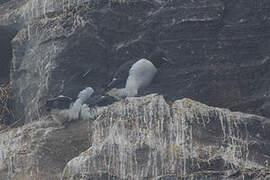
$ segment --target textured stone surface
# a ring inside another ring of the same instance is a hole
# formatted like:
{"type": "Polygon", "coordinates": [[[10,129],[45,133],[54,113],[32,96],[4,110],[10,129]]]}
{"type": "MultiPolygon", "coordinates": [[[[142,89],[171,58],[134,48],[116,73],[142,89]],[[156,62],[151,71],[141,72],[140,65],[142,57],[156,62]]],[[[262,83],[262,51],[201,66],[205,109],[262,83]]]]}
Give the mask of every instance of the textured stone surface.
{"type": "MultiPolygon", "coordinates": [[[[188,99],[179,100],[170,105],[160,96],[152,95],[141,98],[129,98],[110,107],[94,121],[92,129],[92,146],[87,150],[69,162],[65,168],[63,175],[63,179],[79,179],[82,177],[90,179],[97,174],[112,176],[118,179],[148,179],[166,176],[173,176],[177,179],[191,176],[202,177],[213,179],[218,178],[225,179],[239,169],[264,168],[269,168],[269,133],[267,128],[270,124],[269,119],[265,119],[258,116],[239,113],[237,112],[233,113],[226,109],[213,108],[188,99]]],[[[241,177],[241,172],[234,177],[241,177]]]]}
{"type": "Polygon", "coordinates": [[[98,114],[93,114],[93,118],[88,121],[73,121],[63,126],[56,122],[60,119],[55,116],[14,129],[7,130],[0,134],[0,178],[40,180],[63,179],[75,180],[80,179],[97,179],[104,180],[109,178],[114,179],[149,179],[156,178],[161,180],[176,179],[187,177],[194,177],[204,179],[243,179],[264,179],[269,176],[269,156],[270,152],[269,133],[270,120],[259,116],[234,112],[224,109],[212,107],[187,99],[178,100],[171,104],[167,103],[162,96],[153,94],[144,97],[128,98],[105,108],[98,114]]]}
{"type": "Polygon", "coordinates": [[[139,93],[144,94],[155,92],[164,94],[167,99],[172,101],[180,98],[187,97],[210,105],[262,115],[269,117],[269,110],[261,110],[269,100],[269,31],[270,5],[268,1],[241,0],[236,1],[218,0],[210,1],[206,0],[192,1],[148,1],[136,0],[123,3],[103,1],[65,1],[37,0],[19,1],[10,0],[0,5],[0,29],[4,27],[18,32],[12,43],[13,53],[11,80],[13,84],[16,97],[16,108],[18,116],[30,121],[43,114],[43,106],[47,98],[64,93],[70,96],[75,96],[84,87],[91,84],[99,93],[110,79],[111,75],[120,64],[128,59],[145,56],[158,46],[167,50],[170,57],[176,61],[175,67],[163,67],[150,88],[139,93]],[[82,76],[88,71],[88,76],[82,76]]]}
{"type": "Polygon", "coordinates": [[[269,118],[270,111],[269,98],[270,56],[269,52],[270,4],[269,0],[174,0],[170,1],[160,0],[128,0],[124,2],[103,0],[62,0],[0,0],[0,83],[11,81],[15,103],[15,119],[26,124],[22,127],[3,131],[1,125],[0,144],[0,179],[59,179],[61,175],[65,179],[143,179],[155,178],[160,180],[183,179],[193,176],[201,179],[269,179],[269,118]],[[174,66],[161,68],[152,85],[139,94],[158,93],[164,95],[167,102],[160,96],[148,96],[140,98],[132,98],[116,103],[109,107],[95,120],[72,122],[63,126],[56,122],[62,121],[61,117],[45,118],[44,104],[48,98],[63,94],[74,97],[86,86],[92,86],[97,93],[101,92],[113,73],[120,64],[131,58],[146,56],[157,47],[167,50],[170,57],[176,62],[174,66]],[[212,106],[229,108],[234,111],[240,111],[265,116],[265,118],[254,115],[230,112],[229,110],[210,107],[194,101],[181,98],[190,98],[212,106]]]}
{"type": "Polygon", "coordinates": [[[9,82],[10,78],[10,61],[12,57],[12,49],[10,43],[14,34],[14,32],[9,32],[8,29],[0,27],[0,84],[4,84],[9,82]]]}
{"type": "Polygon", "coordinates": [[[87,149],[91,145],[89,139],[91,136],[89,129],[88,122],[78,122],[72,125],[61,126],[50,118],[50,121],[48,119],[32,123],[16,129],[6,129],[6,131],[2,131],[0,135],[0,179],[24,180],[53,180],[60,179],[61,172],[67,162],[72,158],[76,156],[81,152],[87,149]]]}

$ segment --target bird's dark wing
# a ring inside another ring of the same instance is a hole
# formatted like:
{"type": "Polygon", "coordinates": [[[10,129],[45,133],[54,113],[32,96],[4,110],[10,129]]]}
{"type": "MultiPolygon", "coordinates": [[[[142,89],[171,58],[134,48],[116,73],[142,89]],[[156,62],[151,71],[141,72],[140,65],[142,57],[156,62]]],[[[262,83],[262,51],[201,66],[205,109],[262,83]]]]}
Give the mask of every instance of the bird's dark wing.
{"type": "Polygon", "coordinates": [[[70,105],[73,100],[71,97],[65,96],[60,95],[60,96],[54,98],[48,99],[46,103],[47,109],[49,112],[52,108],[63,109],[68,109],[70,105]]]}
{"type": "Polygon", "coordinates": [[[112,80],[106,87],[107,90],[114,88],[123,88],[125,86],[126,80],[129,75],[129,71],[132,66],[136,61],[136,58],[135,60],[131,60],[126,62],[120,66],[114,74],[112,80]]]}
{"type": "Polygon", "coordinates": [[[73,99],[72,98],[67,96],[60,95],[58,96],[47,100],[50,101],[57,101],[55,100],[64,101],[72,101],[73,99]]]}
{"type": "Polygon", "coordinates": [[[112,104],[117,101],[118,101],[117,99],[111,96],[107,95],[95,95],[97,96],[92,96],[88,99],[87,100],[85,103],[88,104],[89,107],[98,106],[107,106],[112,104]]]}

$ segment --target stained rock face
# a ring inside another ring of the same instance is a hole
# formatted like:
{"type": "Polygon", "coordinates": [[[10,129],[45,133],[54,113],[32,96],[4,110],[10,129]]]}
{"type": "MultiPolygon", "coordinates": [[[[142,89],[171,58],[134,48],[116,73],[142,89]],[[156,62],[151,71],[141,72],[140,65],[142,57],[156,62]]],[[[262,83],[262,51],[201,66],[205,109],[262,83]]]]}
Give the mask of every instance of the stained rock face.
{"type": "Polygon", "coordinates": [[[148,179],[155,178],[160,180],[194,178],[201,179],[269,179],[269,122],[270,58],[269,49],[270,1],[266,0],[255,1],[251,0],[169,0],[129,0],[125,1],[99,0],[62,1],[48,0],[0,0],[0,83],[11,83],[15,103],[14,118],[25,126],[14,129],[8,129],[0,132],[0,179],[75,179],[148,179]],[[140,92],[141,98],[129,98],[107,107],[96,117],[88,121],[69,122],[63,126],[61,117],[53,116],[44,110],[46,99],[62,94],[76,98],[79,91],[89,86],[93,87],[97,93],[101,93],[117,67],[129,59],[145,57],[158,47],[164,49],[175,62],[174,66],[161,68],[150,87],[140,92]],[[256,115],[232,112],[230,110],[251,113],[256,115]],[[159,93],[163,96],[145,94],[159,93]],[[229,110],[215,107],[229,108],[229,110]]]}
{"type": "MultiPolygon", "coordinates": [[[[173,178],[178,179],[189,177],[209,179],[225,179],[229,177],[240,169],[264,168],[268,168],[267,162],[270,160],[267,154],[269,153],[269,134],[267,128],[270,124],[269,120],[257,116],[238,113],[233,113],[225,109],[214,108],[186,99],[178,100],[169,106],[161,96],[153,95],[140,98],[129,98],[125,101],[117,103],[111,106],[105,111],[93,122],[92,131],[92,146],[86,151],[82,153],[67,164],[63,173],[63,179],[89,179],[101,176],[114,179],[150,179],[154,178],[165,179],[173,178]]],[[[240,173],[233,178],[241,177],[243,173],[240,173]]]]}
{"type": "Polygon", "coordinates": [[[47,98],[62,94],[75,97],[82,88],[90,85],[98,92],[102,91],[112,74],[119,65],[132,58],[144,57],[158,47],[166,50],[170,57],[177,63],[172,67],[165,67],[161,69],[151,87],[139,93],[142,95],[152,93],[161,93],[170,101],[185,97],[193,99],[213,106],[231,108],[229,109],[257,114],[269,117],[269,110],[261,110],[269,101],[269,56],[269,13],[270,1],[245,1],[209,0],[189,1],[143,1],[139,0],[122,2],[116,1],[63,1],[41,0],[26,0],[18,2],[14,0],[1,2],[0,9],[0,34],[2,27],[18,32],[12,43],[13,54],[11,70],[11,81],[13,85],[16,99],[16,114],[21,118],[29,122],[37,119],[44,114],[43,106],[47,98]]]}
{"type": "Polygon", "coordinates": [[[91,141],[88,141],[92,134],[89,130],[88,122],[79,122],[70,126],[62,126],[51,118],[36,122],[35,122],[16,129],[9,129],[5,132],[1,132],[0,137],[0,179],[5,179],[20,180],[24,179],[29,180],[53,180],[60,179],[61,172],[67,162],[72,158],[76,156],[81,152],[84,151],[91,146],[91,141]]]}
{"type": "Polygon", "coordinates": [[[32,180],[66,179],[70,180],[85,179],[150,179],[154,178],[162,180],[169,179],[181,179],[193,177],[199,179],[239,179],[267,179],[269,173],[269,132],[270,120],[259,116],[234,112],[225,109],[215,108],[187,99],[180,99],[169,105],[161,95],[152,94],[144,97],[128,98],[105,108],[88,121],[82,121],[78,120],[64,125],[58,123],[59,118],[51,117],[42,121],[31,123],[20,128],[8,130],[0,134],[0,179],[27,179],[32,180]]]}

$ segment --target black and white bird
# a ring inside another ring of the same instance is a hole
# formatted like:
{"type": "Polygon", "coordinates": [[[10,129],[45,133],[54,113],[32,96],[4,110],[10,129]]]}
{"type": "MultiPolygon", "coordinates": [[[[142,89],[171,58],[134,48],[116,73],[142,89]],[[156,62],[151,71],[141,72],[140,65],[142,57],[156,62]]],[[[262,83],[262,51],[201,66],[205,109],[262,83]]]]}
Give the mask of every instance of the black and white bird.
{"type": "Polygon", "coordinates": [[[64,122],[78,119],[87,120],[91,117],[91,114],[90,109],[86,102],[92,95],[94,93],[94,89],[91,87],[86,87],[86,88],[79,92],[79,93],[76,100],[75,101],[70,97],[61,95],[54,98],[48,100],[46,106],[47,104],[47,110],[51,113],[52,117],[58,121],[63,124],[64,122]]]}
{"type": "Polygon", "coordinates": [[[128,61],[120,66],[116,72],[114,74],[112,81],[107,85],[107,89],[111,91],[107,92],[111,96],[115,97],[119,99],[126,97],[132,97],[137,95],[139,90],[143,89],[149,86],[156,74],[158,70],[162,65],[167,64],[173,64],[173,62],[166,57],[164,52],[159,49],[155,51],[147,58],[143,58],[138,60],[133,61],[135,60],[128,61]]]}
{"type": "Polygon", "coordinates": [[[132,60],[128,61],[121,65],[115,73],[114,73],[112,81],[107,85],[106,90],[109,90],[106,95],[105,93],[91,95],[95,92],[91,87],[86,88],[79,93],[78,97],[75,102],[73,98],[66,96],[61,95],[55,98],[49,99],[47,102],[47,106],[48,110],[55,109],[70,109],[70,112],[77,110],[80,105],[86,104],[90,107],[95,106],[106,106],[111,104],[117,101],[122,98],[127,97],[132,97],[137,95],[139,90],[143,89],[149,86],[158,71],[159,68],[165,64],[173,64],[174,62],[168,59],[165,54],[162,50],[158,49],[151,54],[148,58],[144,58],[137,60],[132,60]]]}
{"type": "Polygon", "coordinates": [[[91,87],[87,87],[81,91],[80,92],[78,95],[77,99],[73,99],[73,98],[68,96],[60,95],[54,98],[48,99],[46,103],[47,110],[50,111],[52,110],[50,109],[58,109],[60,110],[72,108],[70,107],[75,105],[73,104],[81,104],[85,103],[86,100],[90,98],[94,91],[91,87]]]}
{"type": "Polygon", "coordinates": [[[67,96],[61,95],[58,96],[47,100],[46,105],[48,111],[51,111],[51,109],[68,109],[73,101],[74,101],[73,98],[67,96]]]}

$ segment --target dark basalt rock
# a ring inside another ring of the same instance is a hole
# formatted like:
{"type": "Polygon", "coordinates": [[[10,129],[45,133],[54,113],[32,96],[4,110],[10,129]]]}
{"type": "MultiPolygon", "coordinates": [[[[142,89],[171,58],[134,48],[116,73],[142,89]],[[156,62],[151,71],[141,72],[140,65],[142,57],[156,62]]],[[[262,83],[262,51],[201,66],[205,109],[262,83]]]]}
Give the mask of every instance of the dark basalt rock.
{"type": "MultiPolygon", "coordinates": [[[[61,94],[75,98],[79,91],[89,86],[93,87],[97,95],[101,94],[117,68],[124,62],[130,59],[148,56],[156,48],[164,49],[175,62],[174,66],[165,66],[161,68],[150,87],[140,92],[141,96],[152,93],[158,93],[164,95],[168,104],[184,97],[190,98],[212,106],[229,108],[234,111],[240,111],[269,117],[270,75],[270,39],[269,35],[270,27],[270,1],[266,0],[189,0],[157,1],[131,0],[120,3],[106,0],[98,1],[87,0],[83,1],[25,0],[5,0],[0,2],[0,81],[10,81],[13,89],[16,119],[26,124],[43,118],[47,113],[45,105],[47,100],[61,94]]],[[[263,163],[269,156],[268,133],[269,122],[256,116],[255,118],[249,116],[244,124],[238,124],[240,129],[247,129],[249,135],[245,134],[246,131],[240,131],[242,136],[251,138],[255,143],[244,144],[244,149],[239,148],[243,154],[247,156],[246,148],[256,157],[256,162],[264,167],[263,163]]],[[[192,126],[194,135],[200,143],[226,148],[235,140],[228,135],[231,129],[214,120],[206,124],[207,130],[202,129],[202,124],[192,126]]],[[[210,171],[214,169],[219,171],[234,168],[226,166],[224,159],[217,157],[212,161],[200,161],[199,165],[205,170],[210,171]]],[[[154,150],[146,147],[136,148],[138,156],[133,160],[143,164],[142,168],[145,168],[147,158],[145,152],[154,150]]],[[[236,179],[243,176],[254,177],[248,172],[240,171],[234,175],[236,179]]],[[[208,115],[211,120],[223,118],[212,110],[208,115]]],[[[113,173],[101,171],[102,177],[116,177],[113,173]]],[[[177,154],[179,150],[176,146],[169,146],[170,150],[177,154]]],[[[188,167],[190,172],[198,172],[198,167],[188,167]]],[[[68,158],[64,154],[65,163],[76,155],[68,158]]],[[[201,153],[202,158],[208,158],[207,153],[201,153]]],[[[88,176],[98,178],[94,172],[88,176]]],[[[65,165],[60,163],[57,172],[65,165]]],[[[168,136],[169,131],[164,131],[164,137],[168,136]]],[[[208,177],[207,172],[199,177],[208,177]]],[[[177,178],[172,174],[166,178],[177,178]]],[[[234,126],[233,133],[238,132],[234,126]]],[[[204,120],[200,116],[195,119],[204,120]]]]}
{"type": "Polygon", "coordinates": [[[269,102],[269,65],[270,61],[268,32],[270,28],[269,19],[270,15],[269,11],[270,5],[268,1],[207,1],[203,0],[197,1],[132,1],[123,3],[102,1],[90,1],[82,4],[78,3],[63,4],[47,2],[33,3],[29,0],[14,4],[14,2],[10,1],[2,5],[4,15],[10,14],[10,16],[5,16],[0,20],[0,24],[20,30],[13,42],[12,78],[11,79],[17,99],[17,113],[29,120],[37,118],[37,114],[43,114],[42,108],[47,98],[54,97],[60,94],[75,97],[80,90],[87,86],[92,86],[97,93],[102,91],[117,67],[127,60],[147,56],[157,47],[164,49],[176,62],[174,66],[162,68],[151,87],[141,92],[140,95],[156,92],[164,95],[170,101],[185,97],[191,98],[213,106],[226,107],[235,110],[263,115],[269,117],[268,113],[261,112],[265,103],[269,102]]]}
{"type": "Polygon", "coordinates": [[[12,38],[16,35],[16,31],[6,27],[1,27],[1,24],[0,27],[0,84],[6,84],[9,82],[10,78],[10,68],[12,56],[12,51],[11,42],[12,38]]]}

